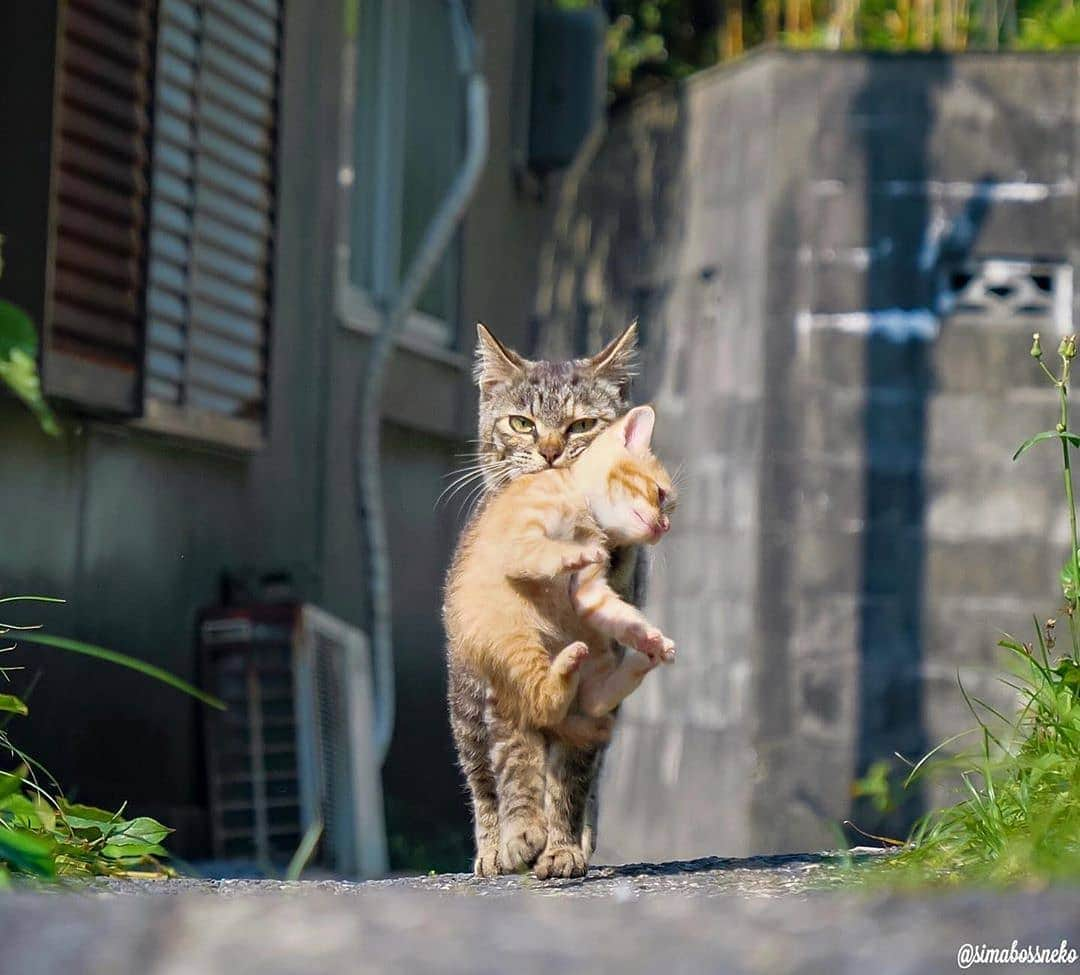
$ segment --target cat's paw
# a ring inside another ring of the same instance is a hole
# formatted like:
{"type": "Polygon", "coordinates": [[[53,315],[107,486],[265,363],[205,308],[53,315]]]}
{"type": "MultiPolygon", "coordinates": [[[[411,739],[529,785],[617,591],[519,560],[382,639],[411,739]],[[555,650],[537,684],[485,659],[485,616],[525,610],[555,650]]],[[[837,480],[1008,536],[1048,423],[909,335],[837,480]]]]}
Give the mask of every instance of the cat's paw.
{"type": "Polygon", "coordinates": [[[528,868],[534,863],[546,844],[547,838],[546,829],[542,823],[527,818],[505,824],[500,828],[505,836],[499,855],[500,873],[515,873],[528,868]]]}
{"type": "Polygon", "coordinates": [[[657,628],[647,624],[633,627],[626,635],[625,643],[649,658],[652,662],[671,662],[675,656],[675,643],[669,639],[657,628]]]}
{"type": "Polygon", "coordinates": [[[583,850],[578,845],[560,845],[547,847],[543,852],[535,864],[535,876],[541,880],[556,878],[568,878],[584,876],[587,871],[587,861],[583,850]]]}
{"type": "Polygon", "coordinates": [[[502,872],[500,866],[500,858],[498,850],[492,847],[478,850],[473,866],[473,874],[478,877],[488,878],[497,876],[502,872]]]}
{"type": "Polygon", "coordinates": [[[580,640],[570,644],[558,653],[552,662],[553,671],[563,677],[568,677],[578,671],[589,654],[589,649],[587,644],[580,640]]]}
{"type": "Polygon", "coordinates": [[[607,550],[601,545],[597,544],[581,546],[564,557],[562,563],[562,572],[576,572],[592,565],[605,564],[609,558],[607,550]]]}

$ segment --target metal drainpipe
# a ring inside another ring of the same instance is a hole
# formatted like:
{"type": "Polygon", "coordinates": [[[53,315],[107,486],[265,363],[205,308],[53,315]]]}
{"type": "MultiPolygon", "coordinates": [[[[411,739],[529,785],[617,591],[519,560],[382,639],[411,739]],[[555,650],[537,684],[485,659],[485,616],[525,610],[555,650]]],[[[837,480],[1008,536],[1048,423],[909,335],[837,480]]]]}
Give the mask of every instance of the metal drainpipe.
{"type": "Polygon", "coordinates": [[[487,158],[488,144],[488,115],[487,86],[478,69],[474,39],[461,0],[448,0],[459,73],[466,82],[467,131],[465,156],[455,179],[427,228],[424,237],[396,295],[382,306],[382,325],[372,344],[359,391],[359,437],[354,459],[354,477],[359,516],[365,532],[368,567],[375,692],[375,741],[380,764],[385,758],[394,730],[395,708],[389,551],[381,489],[381,401],[387,365],[394,349],[394,341],[459,224],[470,201],[487,158]]]}

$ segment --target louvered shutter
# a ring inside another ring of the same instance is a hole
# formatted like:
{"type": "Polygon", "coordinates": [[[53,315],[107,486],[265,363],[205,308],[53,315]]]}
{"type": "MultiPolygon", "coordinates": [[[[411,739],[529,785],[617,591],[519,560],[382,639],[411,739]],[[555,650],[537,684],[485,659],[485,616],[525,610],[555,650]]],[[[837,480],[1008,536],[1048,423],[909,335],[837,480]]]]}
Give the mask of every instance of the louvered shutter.
{"type": "Polygon", "coordinates": [[[160,0],[152,161],[146,340],[146,415],[160,424],[226,432],[225,440],[262,430],[266,409],[272,237],[275,215],[274,166],[280,49],[280,0],[160,0]]]}
{"type": "Polygon", "coordinates": [[[147,196],[148,124],[153,0],[69,0],[61,6],[56,137],[54,145],[53,272],[46,312],[45,376],[47,392],[96,408],[132,414],[140,411],[140,370],[142,351],[143,258],[147,196]]]}

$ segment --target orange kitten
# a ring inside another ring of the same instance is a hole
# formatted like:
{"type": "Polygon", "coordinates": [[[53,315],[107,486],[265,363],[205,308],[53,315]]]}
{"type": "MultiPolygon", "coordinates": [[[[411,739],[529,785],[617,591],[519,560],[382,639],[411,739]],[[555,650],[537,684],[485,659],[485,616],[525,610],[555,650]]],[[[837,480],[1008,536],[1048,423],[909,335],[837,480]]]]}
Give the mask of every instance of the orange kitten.
{"type": "Polygon", "coordinates": [[[636,609],[610,589],[605,573],[609,547],[656,543],[668,529],[675,498],[671,478],[649,450],[655,417],[651,407],[638,407],[602,432],[570,468],[552,468],[518,478],[492,497],[463,535],[449,575],[444,611],[452,667],[460,667],[490,682],[501,717],[523,726],[550,730],[574,743],[610,735],[610,719],[605,718],[658,662],[672,660],[675,646],[636,609]],[[612,646],[612,639],[633,649],[620,662],[612,646]]]}

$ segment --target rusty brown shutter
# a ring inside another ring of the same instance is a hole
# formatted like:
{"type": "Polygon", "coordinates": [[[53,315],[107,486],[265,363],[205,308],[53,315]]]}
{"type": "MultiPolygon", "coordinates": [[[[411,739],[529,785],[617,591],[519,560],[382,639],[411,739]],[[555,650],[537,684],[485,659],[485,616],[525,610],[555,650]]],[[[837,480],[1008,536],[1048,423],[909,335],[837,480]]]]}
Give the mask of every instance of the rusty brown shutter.
{"type": "Polygon", "coordinates": [[[147,304],[146,367],[147,415],[177,426],[196,417],[199,430],[238,429],[235,420],[261,431],[266,415],[272,243],[275,214],[274,152],[276,141],[281,20],[281,0],[160,0],[153,142],[147,304]]]}
{"type": "Polygon", "coordinates": [[[153,0],[67,0],[61,4],[53,179],[52,279],[46,309],[46,347],[44,361],[47,392],[86,406],[129,414],[140,412],[140,372],[142,349],[143,258],[147,201],[149,110],[153,0]]]}

